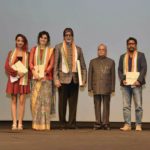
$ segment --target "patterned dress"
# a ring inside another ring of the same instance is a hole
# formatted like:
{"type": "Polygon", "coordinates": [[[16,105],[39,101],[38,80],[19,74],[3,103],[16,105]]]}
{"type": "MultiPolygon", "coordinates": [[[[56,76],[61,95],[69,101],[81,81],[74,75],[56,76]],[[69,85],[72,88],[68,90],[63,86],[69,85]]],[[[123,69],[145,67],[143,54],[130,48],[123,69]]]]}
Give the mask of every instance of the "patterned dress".
{"type": "MultiPolygon", "coordinates": [[[[55,91],[53,83],[53,76],[52,76],[54,61],[54,56],[53,53],[48,61],[48,65],[45,70],[45,75],[44,80],[34,80],[34,78],[32,82],[31,101],[31,107],[33,120],[32,124],[32,128],[36,130],[49,130],[50,128],[50,121],[51,115],[55,113],[55,91]]],[[[34,60],[36,49],[36,47],[35,47],[31,49],[30,62],[30,68],[31,70],[34,69],[35,63],[34,65],[34,60]]],[[[40,59],[42,59],[42,57],[43,53],[41,49],[40,55],[40,59]]]]}

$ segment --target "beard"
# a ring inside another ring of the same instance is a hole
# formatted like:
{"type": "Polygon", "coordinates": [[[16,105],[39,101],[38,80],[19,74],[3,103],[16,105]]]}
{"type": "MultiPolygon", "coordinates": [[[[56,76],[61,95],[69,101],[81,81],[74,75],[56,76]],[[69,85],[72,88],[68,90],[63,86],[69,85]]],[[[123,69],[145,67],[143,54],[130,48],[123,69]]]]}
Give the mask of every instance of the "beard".
{"type": "Polygon", "coordinates": [[[134,52],[135,50],[135,48],[131,47],[132,48],[128,48],[129,52],[134,52]]]}

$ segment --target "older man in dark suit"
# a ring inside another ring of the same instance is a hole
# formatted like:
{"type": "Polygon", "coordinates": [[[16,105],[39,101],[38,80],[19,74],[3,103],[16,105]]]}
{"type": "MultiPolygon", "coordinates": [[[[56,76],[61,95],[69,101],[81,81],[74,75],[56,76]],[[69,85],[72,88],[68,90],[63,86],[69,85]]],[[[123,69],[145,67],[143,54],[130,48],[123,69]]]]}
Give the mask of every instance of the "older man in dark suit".
{"type": "Polygon", "coordinates": [[[106,45],[102,44],[101,43],[98,47],[98,57],[90,61],[88,76],[88,91],[93,93],[94,97],[95,112],[96,120],[96,124],[94,125],[94,129],[100,129],[102,128],[106,130],[110,130],[109,119],[110,105],[110,101],[111,93],[115,91],[115,64],[114,60],[111,59],[106,56],[107,52],[107,48],[106,45]],[[103,116],[101,120],[101,104],[103,101],[103,116]]]}
{"type": "Polygon", "coordinates": [[[77,68],[77,60],[79,60],[81,65],[81,70],[83,86],[86,84],[87,76],[87,71],[83,55],[83,53],[80,47],[76,46],[74,42],[74,34],[72,29],[67,27],[64,31],[63,35],[64,37],[64,41],[56,46],[55,49],[55,55],[54,74],[54,81],[59,93],[59,119],[61,124],[61,128],[66,128],[66,112],[67,100],[69,104],[69,122],[68,127],[71,128],[76,128],[76,115],[77,105],[79,86],[79,82],[77,68]]]}

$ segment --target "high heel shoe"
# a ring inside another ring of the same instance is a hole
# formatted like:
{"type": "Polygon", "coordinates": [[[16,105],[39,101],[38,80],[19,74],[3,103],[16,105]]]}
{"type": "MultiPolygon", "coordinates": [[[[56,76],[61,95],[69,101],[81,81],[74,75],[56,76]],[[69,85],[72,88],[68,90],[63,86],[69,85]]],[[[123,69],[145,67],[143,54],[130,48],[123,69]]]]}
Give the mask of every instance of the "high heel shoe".
{"type": "Polygon", "coordinates": [[[17,130],[17,124],[13,124],[12,126],[12,130],[17,130]]]}
{"type": "Polygon", "coordinates": [[[22,124],[18,124],[18,130],[23,130],[23,125],[22,124]]]}

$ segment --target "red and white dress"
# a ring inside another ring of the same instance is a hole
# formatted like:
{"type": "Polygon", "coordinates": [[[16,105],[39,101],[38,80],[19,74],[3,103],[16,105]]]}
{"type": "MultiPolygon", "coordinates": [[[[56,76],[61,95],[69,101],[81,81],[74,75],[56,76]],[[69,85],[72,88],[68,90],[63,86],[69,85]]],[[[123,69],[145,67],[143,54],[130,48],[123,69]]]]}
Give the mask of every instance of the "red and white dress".
{"type": "MultiPolygon", "coordinates": [[[[30,81],[29,79],[31,78],[31,74],[30,71],[28,71],[27,76],[27,84],[25,85],[21,85],[20,82],[21,79],[19,79],[16,81],[12,83],[11,84],[10,77],[10,76],[15,77],[17,76],[17,71],[16,71],[10,66],[13,64],[10,64],[10,60],[12,56],[13,51],[9,51],[5,64],[5,70],[8,76],[8,80],[6,89],[6,93],[9,94],[26,94],[30,93],[30,81]]],[[[15,57],[13,63],[14,64],[20,59],[17,57],[15,57]]],[[[29,59],[29,56],[27,55],[30,55],[26,52],[23,52],[28,56],[29,59]]],[[[28,59],[28,61],[27,64],[29,61],[28,59]]],[[[23,59],[22,60],[23,62],[23,59]]]]}

